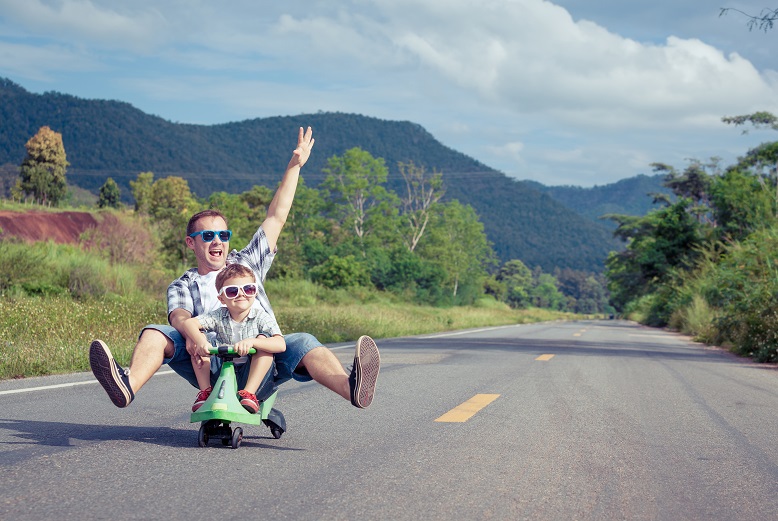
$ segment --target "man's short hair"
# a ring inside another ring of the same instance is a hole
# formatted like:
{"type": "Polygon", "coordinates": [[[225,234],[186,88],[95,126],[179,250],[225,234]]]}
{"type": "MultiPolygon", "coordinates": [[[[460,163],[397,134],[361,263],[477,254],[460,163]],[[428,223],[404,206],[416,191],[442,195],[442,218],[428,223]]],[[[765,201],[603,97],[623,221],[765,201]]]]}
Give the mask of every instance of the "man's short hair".
{"type": "Polygon", "coordinates": [[[225,222],[226,228],[230,229],[229,227],[227,219],[219,210],[215,209],[209,209],[197,213],[192,216],[188,222],[186,230],[186,235],[189,236],[196,231],[195,229],[197,221],[203,218],[208,218],[206,217],[214,218],[221,217],[225,222]]]}
{"type": "Polygon", "coordinates": [[[217,291],[221,290],[225,281],[231,278],[242,277],[250,277],[256,283],[256,276],[253,270],[241,264],[228,264],[216,275],[215,283],[217,291]]]}

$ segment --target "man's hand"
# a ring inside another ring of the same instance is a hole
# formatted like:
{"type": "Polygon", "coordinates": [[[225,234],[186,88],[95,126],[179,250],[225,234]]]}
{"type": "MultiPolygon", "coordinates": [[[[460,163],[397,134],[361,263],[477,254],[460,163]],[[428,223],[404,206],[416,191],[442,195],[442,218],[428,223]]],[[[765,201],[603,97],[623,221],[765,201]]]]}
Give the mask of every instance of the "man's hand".
{"type": "Polygon", "coordinates": [[[297,147],[293,152],[293,154],[289,164],[289,167],[297,166],[302,167],[307,161],[310,156],[311,150],[315,141],[312,137],[312,130],[310,125],[305,132],[305,134],[302,127],[300,127],[298,135],[298,142],[297,147]]]}

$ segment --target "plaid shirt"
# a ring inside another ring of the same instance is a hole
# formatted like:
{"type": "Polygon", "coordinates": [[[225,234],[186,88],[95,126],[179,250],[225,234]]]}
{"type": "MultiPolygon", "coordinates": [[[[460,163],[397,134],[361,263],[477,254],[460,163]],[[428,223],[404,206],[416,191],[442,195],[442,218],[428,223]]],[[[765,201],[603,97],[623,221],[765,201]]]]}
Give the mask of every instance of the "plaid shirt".
{"type": "MultiPolygon", "coordinates": [[[[240,323],[240,340],[257,337],[261,335],[268,337],[281,334],[281,330],[273,317],[260,308],[253,307],[244,321],[240,323]]],[[[235,343],[234,331],[232,327],[233,322],[226,307],[223,307],[208,313],[196,317],[206,332],[216,332],[218,343],[231,345],[235,343]]]]}
{"type": "MultiPolygon", "coordinates": [[[[239,263],[252,269],[257,277],[258,292],[254,306],[259,306],[276,322],[269,300],[263,286],[265,278],[275,256],[275,251],[271,252],[264,231],[260,226],[249,244],[242,251],[232,250],[227,257],[227,264],[239,263]]],[[[190,312],[193,317],[204,314],[207,310],[203,308],[199,287],[197,283],[198,274],[196,268],[192,268],[170,284],[167,291],[168,319],[173,310],[180,308],[190,312]]],[[[216,291],[214,286],[212,291],[216,291]]]]}

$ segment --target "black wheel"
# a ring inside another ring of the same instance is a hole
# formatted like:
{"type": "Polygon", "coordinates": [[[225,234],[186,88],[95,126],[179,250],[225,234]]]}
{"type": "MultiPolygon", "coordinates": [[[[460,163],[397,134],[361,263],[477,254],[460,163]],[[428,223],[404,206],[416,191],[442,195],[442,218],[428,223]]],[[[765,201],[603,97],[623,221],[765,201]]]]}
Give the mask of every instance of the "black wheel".
{"type": "Polygon", "coordinates": [[[222,445],[226,446],[230,445],[231,441],[231,434],[230,437],[224,437],[221,439],[222,445]]]}
{"type": "Polygon", "coordinates": [[[200,427],[198,435],[198,445],[201,447],[206,447],[208,443],[209,439],[209,435],[206,431],[207,427],[205,422],[203,422],[200,427]]]}
{"type": "Polygon", "coordinates": [[[271,429],[271,433],[275,439],[279,439],[282,435],[284,431],[279,427],[277,426],[271,426],[270,431],[271,429]]]}
{"type": "Polygon", "coordinates": [[[233,430],[231,441],[231,445],[233,449],[237,449],[240,445],[242,440],[243,435],[243,431],[241,427],[237,427],[233,430]]]}

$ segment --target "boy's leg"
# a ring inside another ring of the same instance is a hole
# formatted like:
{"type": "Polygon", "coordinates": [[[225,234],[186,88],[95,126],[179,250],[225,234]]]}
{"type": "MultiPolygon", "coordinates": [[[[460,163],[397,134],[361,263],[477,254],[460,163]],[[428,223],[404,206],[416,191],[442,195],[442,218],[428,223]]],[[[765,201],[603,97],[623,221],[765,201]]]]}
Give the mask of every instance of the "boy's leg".
{"type": "Polygon", "coordinates": [[[191,363],[194,371],[199,390],[195,401],[192,406],[192,412],[196,412],[206,401],[209,397],[212,391],[211,381],[210,360],[210,356],[203,359],[199,357],[190,357],[191,363]],[[201,362],[199,366],[197,362],[201,362]]]}
{"type": "Polygon", "coordinates": [[[244,389],[255,394],[265,378],[273,363],[273,355],[271,354],[258,352],[251,357],[248,377],[244,389]]]}

